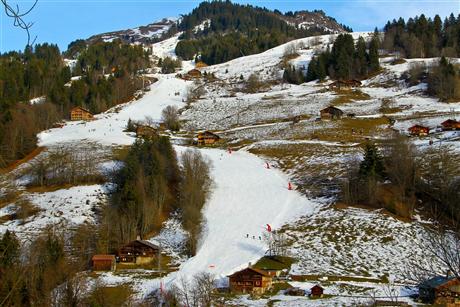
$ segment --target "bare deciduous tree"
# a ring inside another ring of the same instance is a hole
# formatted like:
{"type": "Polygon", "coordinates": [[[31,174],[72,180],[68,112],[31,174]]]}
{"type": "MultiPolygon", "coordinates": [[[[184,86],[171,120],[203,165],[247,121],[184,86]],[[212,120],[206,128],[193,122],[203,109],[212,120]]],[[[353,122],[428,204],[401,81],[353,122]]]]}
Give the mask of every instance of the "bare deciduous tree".
{"type": "Polygon", "coordinates": [[[194,275],[192,279],[188,279],[183,276],[179,279],[179,283],[172,288],[169,292],[175,294],[175,299],[185,306],[191,307],[195,307],[212,306],[213,299],[212,294],[215,287],[215,277],[210,273],[205,272],[201,272],[195,275],[194,275]]]}
{"type": "Polygon", "coordinates": [[[23,12],[20,11],[19,5],[16,5],[16,7],[11,6],[8,2],[7,0],[0,0],[2,5],[3,5],[5,12],[5,13],[8,17],[12,18],[14,22],[14,26],[22,29],[26,31],[28,39],[27,40],[27,45],[25,46],[30,46],[34,44],[35,38],[31,43],[31,38],[30,29],[33,25],[34,24],[30,22],[26,22],[23,18],[31,12],[37,4],[38,0],[35,0],[32,5],[29,9],[23,12]]]}
{"type": "Polygon", "coordinates": [[[405,278],[411,281],[418,283],[432,277],[439,275],[451,275],[460,278],[460,235],[456,232],[446,230],[441,227],[437,227],[428,229],[427,227],[418,243],[418,249],[421,249],[425,251],[424,257],[414,255],[408,258],[408,264],[406,267],[405,278]]]}
{"type": "Polygon", "coordinates": [[[165,124],[167,128],[173,131],[177,131],[180,129],[180,125],[178,112],[178,108],[175,106],[167,106],[162,112],[162,119],[165,124]]]}
{"type": "Polygon", "coordinates": [[[271,231],[273,232],[264,233],[263,237],[264,241],[268,246],[268,250],[269,256],[286,256],[287,254],[287,237],[282,233],[278,231],[271,231]]]}
{"type": "Polygon", "coordinates": [[[196,251],[198,238],[201,230],[202,215],[201,210],[205,203],[209,192],[211,183],[210,172],[210,163],[198,150],[188,150],[183,153],[181,158],[183,179],[180,185],[180,205],[182,212],[183,225],[190,235],[188,245],[189,254],[194,255],[196,251]]]}

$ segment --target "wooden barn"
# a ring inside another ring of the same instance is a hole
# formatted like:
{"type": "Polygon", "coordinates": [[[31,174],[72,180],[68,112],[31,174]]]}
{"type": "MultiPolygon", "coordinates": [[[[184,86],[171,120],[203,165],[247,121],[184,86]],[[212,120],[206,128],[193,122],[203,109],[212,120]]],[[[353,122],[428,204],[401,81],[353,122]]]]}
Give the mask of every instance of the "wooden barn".
{"type": "Polygon", "coordinates": [[[198,61],[195,65],[195,68],[199,69],[201,68],[208,67],[208,65],[202,61],[198,61]]]}
{"type": "Polygon", "coordinates": [[[191,79],[193,79],[200,78],[202,75],[201,71],[197,69],[193,69],[191,70],[187,73],[187,77],[191,79]]]}
{"type": "Polygon", "coordinates": [[[334,89],[341,90],[349,90],[354,88],[359,87],[362,85],[361,81],[354,79],[352,80],[338,80],[330,84],[329,87],[330,90],[336,90],[334,89]]]}
{"type": "Polygon", "coordinates": [[[330,106],[320,111],[320,116],[322,120],[330,120],[341,119],[344,113],[343,111],[333,106],[330,106]]]}
{"type": "Polygon", "coordinates": [[[114,271],[116,268],[116,260],[115,255],[112,255],[101,254],[97,255],[94,255],[91,260],[92,267],[93,271],[114,271]]]}
{"type": "Polygon", "coordinates": [[[130,242],[119,249],[118,252],[119,261],[122,263],[131,264],[136,264],[138,265],[151,263],[152,261],[156,260],[160,253],[160,248],[150,242],[143,240],[138,239],[130,242]]]}
{"type": "Polygon", "coordinates": [[[453,277],[441,276],[437,276],[422,282],[419,286],[419,298],[423,303],[430,304],[446,306],[460,306],[460,279],[453,277]]]}
{"type": "Polygon", "coordinates": [[[136,137],[141,138],[152,138],[158,135],[157,129],[153,127],[146,125],[138,125],[136,128],[136,137]]]}
{"type": "Polygon", "coordinates": [[[73,121],[85,120],[89,120],[93,119],[93,114],[89,111],[88,110],[81,107],[75,107],[71,110],[70,115],[70,119],[73,121]]]}
{"type": "Polygon", "coordinates": [[[324,289],[319,285],[314,285],[310,290],[310,297],[313,298],[319,298],[323,297],[324,291],[324,289]]]}
{"type": "Polygon", "coordinates": [[[410,135],[417,136],[426,136],[429,134],[430,128],[428,127],[423,126],[419,125],[414,125],[408,129],[410,134],[410,135]]]}
{"type": "Polygon", "coordinates": [[[198,141],[198,145],[210,145],[214,144],[219,141],[220,141],[220,137],[217,135],[209,131],[206,131],[198,133],[197,137],[198,141]]]}
{"type": "Polygon", "coordinates": [[[442,129],[444,131],[456,130],[460,130],[460,122],[455,120],[449,119],[441,123],[442,129]]]}
{"type": "Polygon", "coordinates": [[[231,292],[240,293],[251,293],[255,294],[260,295],[264,293],[272,287],[272,277],[267,273],[265,271],[250,267],[249,267],[240,271],[236,272],[229,276],[229,284],[231,292]]]}

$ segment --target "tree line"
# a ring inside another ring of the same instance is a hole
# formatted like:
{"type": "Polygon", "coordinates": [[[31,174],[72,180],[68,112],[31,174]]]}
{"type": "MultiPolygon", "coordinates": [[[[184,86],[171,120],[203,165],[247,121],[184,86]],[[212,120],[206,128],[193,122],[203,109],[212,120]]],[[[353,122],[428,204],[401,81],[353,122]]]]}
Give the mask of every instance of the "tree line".
{"type": "Polygon", "coordinates": [[[410,18],[406,21],[402,18],[392,21],[388,21],[384,28],[383,48],[390,51],[396,51],[400,53],[402,57],[411,58],[420,58],[446,56],[447,57],[460,57],[460,41],[459,37],[460,29],[460,13],[456,18],[453,13],[442,21],[438,14],[432,19],[422,15],[410,18]]]}
{"type": "MultiPolygon", "coordinates": [[[[114,176],[116,188],[111,198],[111,202],[105,213],[108,221],[116,221],[116,224],[107,224],[102,226],[109,228],[110,235],[107,239],[110,247],[115,249],[139,236],[146,237],[160,229],[163,221],[171,212],[178,210],[181,212],[183,227],[189,232],[188,253],[193,256],[196,251],[196,245],[201,229],[201,210],[207,198],[210,186],[209,162],[197,151],[187,151],[182,154],[179,161],[168,137],[155,137],[136,141],[129,151],[124,161],[124,166],[114,176]]],[[[101,231],[102,234],[108,231],[101,231]]]]}
{"type": "Polygon", "coordinates": [[[70,109],[75,106],[82,106],[95,113],[102,112],[115,105],[129,100],[135,91],[142,86],[142,82],[136,76],[138,71],[147,67],[149,62],[148,55],[140,46],[128,46],[115,41],[110,43],[99,43],[88,47],[80,54],[73,72],[63,60],[60,50],[56,45],[48,44],[37,44],[33,48],[29,47],[23,52],[9,52],[0,55],[0,167],[23,157],[33,150],[36,145],[36,134],[41,131],[50,128],[54,123],[63,118],[68,118],[70,109]],[[29,99],[45,96],[45,101],[32,105],[29,99]],[[70,82],[72,74],[81,78],[70,82]]]}
{"type": "Polygon", "coordinates": [[[460,101],[460,70],[457,68],[444,57],[441,57],[439,63],[430,69],[428,73],[427,82],[428,87],[427,89],[427,93],[438,98],[443,101],[460,101]]]}
{"type": "Polygon", "coordinates": [[[417,150],[407,137],[397,134],[391,138],[383,141],[378,145],[369,142],[363,145],[363,159],[349,164],[342,188],[341,200],[349,204],[365,204],[373,207],[384,208],[395,214],[404,217],[411,217],[418,204],[436,218],[446,221],[460,221],[460,211],[457,205],[460,198],[460,182],[457,176],[460,164],[460,157],[447,146],[434,146],[424,150],[417,150]]]}
{"type": "Polygon", "coordinates": [[[178,29],[185,32],[176,47],[176,54],[186,60],[191,60],[197,54],[201,60],[210,65],[225,62],[235,58],[265,51],[293,39],[322,34],[326,34],[326,30],[313,27],[309,29],[301,29],[287,23],[275,13],[264,8],[254,7],[250,5],[233,4],[229,1],[214,1],[202,3],[189,14],[185,15],[179,24],[178,29]],[[195,27],[201,24],[205,19],[210,21],[201,29],[196,30],[195,27]]]}
{"type": "Polygon", "coordinates": [[[296,83],[307,81],[318,80],[322,81],[328,76],[333,79],[344,80],[358,79],[365,78],[371,74],[380,70],[378,50],[380,45],[378,34],[376,31],[368,44],[363,37],[359,37],[355,45],[353,37],[349,34],[340,34],[335,40],[331,49],[328,47],[326,51],[314,56],[308,65],[307,72],[303,77],[296,73],[295,68],[288,67],[285,72],[284,77],[287,82],[296,83]]]}

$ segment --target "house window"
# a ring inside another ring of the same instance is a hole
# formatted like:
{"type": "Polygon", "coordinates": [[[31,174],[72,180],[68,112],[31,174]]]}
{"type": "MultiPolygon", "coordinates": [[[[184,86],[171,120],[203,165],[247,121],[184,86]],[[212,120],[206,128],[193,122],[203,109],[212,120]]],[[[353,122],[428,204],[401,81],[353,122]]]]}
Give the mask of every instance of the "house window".
{"type": "Polygon", "coordinates": [[[261,282],[260,281],[256,281],[255,284],[256,286],[260,286],[261,284],[261,282]]]}

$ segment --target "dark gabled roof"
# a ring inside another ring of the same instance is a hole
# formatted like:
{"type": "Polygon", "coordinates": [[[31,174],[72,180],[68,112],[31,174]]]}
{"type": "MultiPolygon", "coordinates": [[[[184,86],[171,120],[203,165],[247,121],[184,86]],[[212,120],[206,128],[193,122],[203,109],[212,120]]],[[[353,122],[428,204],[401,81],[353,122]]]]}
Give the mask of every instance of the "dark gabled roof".
{"type": "Polygon", "coordinates": [[[430,128],[425,126],[420,125],[416,124],[418,125],[411,126],[409,129],[409,130],[416,129],[426,129],[430,130],[430,128]]]}
{"type": "Polygon", "coordinates": [[[80,109],[85,112],[92,114],[90,111],[80,106],[77,106],[71,109],[71,111],[72,111],[76,109],[80,109]]]}
{"type": "Polygon", "coordinates": [[[459,123],[458,121],[450,119],[447,120],[441,123],[442,126],[454,124],[459,123]]]}
{"type": "Polygon", "coordinates": [[[195,68],[189,71],[188,72],[187,74],[197,74],[201,75],[201,71],[195,68]]]}
{"type": "Polygon", "coordinates": [[[419,286],[419,287],[428,288],[437,288],[450,281],[455,279],[455,277],[436,276],[422,282],[419,286]]]}
{"type": "Polygon", "coordinates": [[[156,245],[148,241],[144,240],[135,240],[123,245],[123,247],[128,247],[136,243],[146,246],[155,250],[159,250],[160,248],[156,245]]]}
{"type": "Polygon", "coordinates": [[[159,250],[160,249],[159,246],[156,245],[148,241],[144,240],[134,240],[137,242],[141,244],[149,247],[153,249],[159,250]]]}
{"type": "Polygon", "coordinates": [[[329,106],[329,107],[323,109],[319,112],[323,112],[321,113],[325,112],[329,113],[334,112],[339,112],[343,114],[343,111],[338,108],[333,106],[329,106]]]}
{"type": "Polygon", "coordinates": [[[317,284],[318,285],[314,285],[311,289],[311,290],[314,289],[320,289],[324,290],[324,288],[317,284]]]}
{"type": "Polygon", "coordinates": [[[204,132],[199,132],[199,136],[200,134],[202,135],[206,135],[214,137],[218,139],[220,139],[220,137],[216,134],[212,132],[208,131],[202,131],[204,132]]]}
{"type": "Polygon", "coordinates": [[[245,270],[250,270],[258,274],[263,276],[270,277],[270,275],[266,272],[262,270],[251,267],[248,267],[244,269],[233,273],[227,277],[231,277],[242,272],[247,271],[245,270]]]}

